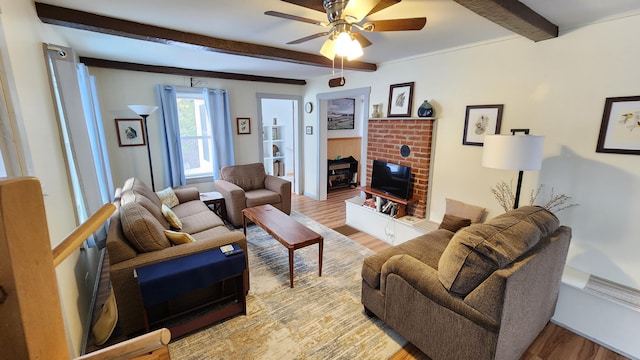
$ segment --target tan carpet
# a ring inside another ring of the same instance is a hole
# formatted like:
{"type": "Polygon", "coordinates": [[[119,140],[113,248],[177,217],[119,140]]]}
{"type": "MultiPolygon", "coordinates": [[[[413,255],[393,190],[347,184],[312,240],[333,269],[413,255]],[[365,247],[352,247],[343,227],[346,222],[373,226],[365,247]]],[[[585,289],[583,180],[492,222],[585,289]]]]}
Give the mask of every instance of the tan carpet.
{"type": "Polygon", "coordinates": [[[359,232],[360,231],[350,226],[345,224],[346,225],[343,225],[333,228],[333,230],[343,235],[348,236],[359,232]]]}
{"type": "Polygon", "coordinates": [[[248,315],[236,317],[183,338],[173,341],[169,346],[172,359],[357,359],[386,359],[401,349],[406,341],[376,318],[367,317],[360,302],[362,260],[373,252],[330,229],[293,211],[292,217],[324,236],[323,276],[318,278],[318,246],[314,245],[295,251],[294,288],[289,288],[287,250],[257,226],[253,225],[248,231],[249,260],[251,272],[251,289],[248,296],[248,315]]]}

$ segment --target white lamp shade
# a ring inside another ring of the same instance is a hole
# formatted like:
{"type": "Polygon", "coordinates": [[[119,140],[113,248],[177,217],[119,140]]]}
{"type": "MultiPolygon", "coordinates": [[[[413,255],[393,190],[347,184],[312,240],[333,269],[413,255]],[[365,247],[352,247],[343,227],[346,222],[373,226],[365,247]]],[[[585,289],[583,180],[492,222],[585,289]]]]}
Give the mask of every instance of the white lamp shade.
{"type": "Polygon", "coordinates": [[[484,144],[482,165],[485,167],[510,170],[538,170],[541,168],[543,152],[544,136],[526,135],[487,135],[484,139],[484,144]]]}
{"type": "Polygon", "coordinates": [[[148,116],[156,110],[157,110],[158,106],[144,105],[128,105],[128,106],[132,111],[141,116],[146,115],[148,116]]]}

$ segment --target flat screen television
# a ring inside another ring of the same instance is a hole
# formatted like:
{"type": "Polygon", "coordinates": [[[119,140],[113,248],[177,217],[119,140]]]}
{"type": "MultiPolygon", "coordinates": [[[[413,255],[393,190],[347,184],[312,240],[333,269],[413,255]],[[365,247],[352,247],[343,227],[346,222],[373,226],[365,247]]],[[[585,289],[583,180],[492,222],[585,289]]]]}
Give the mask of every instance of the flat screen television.
{"type": "Polygon", "coordinates": [[[378,160],[374,160],[371,179],[371,188],[380,192],[406,200],[410,199],[412,195],[411,180],[411,167],[392,163],[378,160]]]}

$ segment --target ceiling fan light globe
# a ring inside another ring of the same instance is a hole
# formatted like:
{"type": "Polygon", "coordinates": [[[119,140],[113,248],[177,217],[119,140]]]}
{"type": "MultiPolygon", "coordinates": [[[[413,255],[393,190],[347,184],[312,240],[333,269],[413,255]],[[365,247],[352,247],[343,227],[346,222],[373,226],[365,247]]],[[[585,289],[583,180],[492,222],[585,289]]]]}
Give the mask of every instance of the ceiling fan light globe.
{"type": "Polygon", "coordinates": [[[332,61],[335,57],[335,46],[334,41],[330,38],[324,42],[324,43],[320,50],[320,54],[326,57],[332,61]]]}
{"type": "Polygon", "coordinates": [[[363,54],[363,50],[361,45],[358,41],[354,39],[351,43],[347,56],[348,61],[349,60],[353,60],[358,58],[362,56],[363,54]]]}
{"type": "Polygon", "coordinates": [[[335,53],[339,56],[348,56],[350,49],[352,45],[352,40],[350,35],[346,32],[341,32],[336,38],[334,42],[335,42],[335,53]]]}

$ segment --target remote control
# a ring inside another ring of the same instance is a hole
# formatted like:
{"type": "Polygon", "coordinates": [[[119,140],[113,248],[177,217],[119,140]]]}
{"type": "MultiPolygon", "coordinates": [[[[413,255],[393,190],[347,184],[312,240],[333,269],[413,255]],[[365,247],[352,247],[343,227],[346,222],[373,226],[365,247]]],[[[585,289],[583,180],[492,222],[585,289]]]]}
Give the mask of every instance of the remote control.
{"type": "Polygon", "coordinates": [[[241,249],[237,249],[227,252],[223,253],[226,255],[224,256],[230,256],[238,254],[243,253],[243,250],[241,249]]]}

